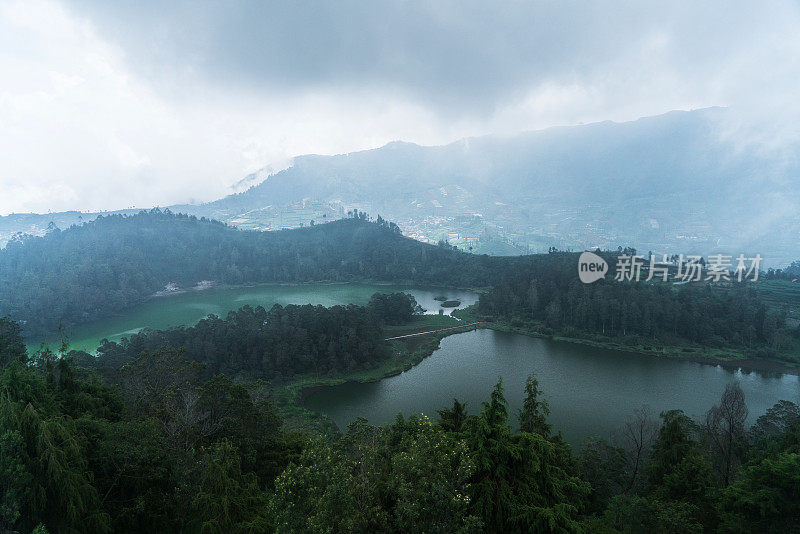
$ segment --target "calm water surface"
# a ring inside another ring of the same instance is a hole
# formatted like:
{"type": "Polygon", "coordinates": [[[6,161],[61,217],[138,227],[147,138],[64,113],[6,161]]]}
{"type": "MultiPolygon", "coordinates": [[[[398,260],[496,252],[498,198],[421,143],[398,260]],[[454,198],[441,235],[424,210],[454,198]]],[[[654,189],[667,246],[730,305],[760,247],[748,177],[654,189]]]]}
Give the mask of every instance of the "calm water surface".
{"type": "Polygon", "coordinates": [[[738,380],[745,392],[751,423],[781,398],[800,403],[800,387],[797,376],[727,370],[721,367],[584,346],[482,329],[444,338],[439,349],[417,366],[399,375],[369,384],[352,383],[320,390],[306,400],[306,407],[329,414],[341,430],[360,415],[376,425],[391,422],[397,414],[424,413],[435,419],[437,409],[451,406],[453,396],[467,402],[469,411],[475,414],[501,375],[511,412],[514,416],[522,403],[524,383],[529,372],[536,372],[551,409],[550,421],[574,446],[591,434],[607,437],[631,415],[634,409],[647,405],[655,415],[663,410],[679,408],[694,417],[703,415],[719,398],[728,383],[738,380]]]}

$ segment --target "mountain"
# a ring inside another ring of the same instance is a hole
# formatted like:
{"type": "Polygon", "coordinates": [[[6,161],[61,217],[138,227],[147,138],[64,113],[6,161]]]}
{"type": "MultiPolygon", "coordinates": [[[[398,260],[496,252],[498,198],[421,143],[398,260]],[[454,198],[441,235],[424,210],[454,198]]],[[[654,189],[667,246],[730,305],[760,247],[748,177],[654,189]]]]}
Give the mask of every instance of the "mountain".
{"type": "Polygon", "coordinates": [[[522,251],[542,251],[552,246],[577,249],[633,245],[643,252],[761,254],[767,264],[783,264],[797,257],[800,231],[800,195],[798,162],[740,143],[738,137],[725,135],[729,111],[720,107],[686,112],[679,111],[623,123],[607,122],[542,130],[509,137],[492,136],[466,139],[444,146],[425,147],[397,141],[377,149],[332,156],[309,155],[295,158],[292,166],[241,193],[207,204],[179,208],[247,227],[273,228],[307,224],[314,218],[339,216],[353,208],[396,221],[407,235],[432,241],[448,237],[452,243],[465,246],[504,241],[522,251]]]}
{"type": "MultiPolygon", "coordinates": [[[[711,108],[692,111],[677,111],[624,123],[609,122],[554,128],[505,137],[493,136],[464,139],[445,146],[422,146],[397,141],[376,149],[331,156],[310,155],[295,157],[285,169],[270,168],[247,177],[241,185],[267,178],[244,191],[207,204],[173,206],[171,210],[218,219],[244,229],[270,230],[302,226],[341,218],[354,209],[395,221],[407,236],[430,242],[445,239],[459,247],[495,255],[543,251],[553,246],[564,249],[635,247],[642,253],[697,254],[762,254],[766,266],[781,266],[797,258],[800,241],[800,171],[797,159],[742,142],[738,136],[728,134],[729,109],[711,108]]],[[[0,235],[5,231],[0,217],[0,235]]]]}

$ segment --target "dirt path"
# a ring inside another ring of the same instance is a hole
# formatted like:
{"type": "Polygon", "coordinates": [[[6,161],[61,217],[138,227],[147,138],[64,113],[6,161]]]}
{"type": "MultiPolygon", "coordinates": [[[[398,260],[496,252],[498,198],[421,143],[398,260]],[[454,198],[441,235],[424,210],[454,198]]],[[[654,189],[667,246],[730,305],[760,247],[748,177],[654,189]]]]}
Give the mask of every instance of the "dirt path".
{"type": "Polygon", "coordinates": [[[475,322],[471,323],[457,326],[434,330],[398,336],[387,338],[384,340],[387,341],[394,340],[417,336],[429,334],[457,329],[468,327],[485,323],[483,322],[475,322]]]}

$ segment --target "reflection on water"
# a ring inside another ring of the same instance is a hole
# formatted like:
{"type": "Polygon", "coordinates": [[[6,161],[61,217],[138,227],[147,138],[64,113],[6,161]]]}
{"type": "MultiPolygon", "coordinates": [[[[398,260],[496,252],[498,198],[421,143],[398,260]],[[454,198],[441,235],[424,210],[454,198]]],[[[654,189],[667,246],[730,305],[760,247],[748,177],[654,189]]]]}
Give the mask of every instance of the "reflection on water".
{"type": "Polygon", "coordinates": [[[701,416],[717,401],[728,383],[737,380],[741,383],[750,411],[750,423],[780,399],[800,402],[798,376],[728,370],[721,367],[638,354],[615,351],[488,330],[478,330],[448,337],[442,340],[440,349],[416,367],[399,375],[369,384],[348,384],[320,390],[306,399],[306,407],[329,414],[342,430],[358,416],[366,417],[373,425],[391,422],[399,411],[405,414],[422,412],[436,419],[436,409],[451,406],[453,396],[467,402],[469,411],[474,414],[488,397],[495,383],[501,376],[513,420],[522,403],[524,382],[529,372],[535,372],[551,408],[550,422],[573,444],[578,444],[589,435],[609,436],[636,409],[646,405],[656,415],[664,410],[680,408],[693,417],[701,416]]]}

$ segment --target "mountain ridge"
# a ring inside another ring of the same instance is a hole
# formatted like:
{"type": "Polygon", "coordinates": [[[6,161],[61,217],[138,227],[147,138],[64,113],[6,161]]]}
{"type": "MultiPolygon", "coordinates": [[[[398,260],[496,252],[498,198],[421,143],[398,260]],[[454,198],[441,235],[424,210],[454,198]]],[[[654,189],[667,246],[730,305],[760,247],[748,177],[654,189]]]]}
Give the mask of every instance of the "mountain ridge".
{"type": "MultiPolygon", "coordinates": [[[[799,173],[797,162],[779,161],[723,135],[723,124],[731,112],[719,107],[673,112],[623,122],[605,121],[581,125],[559,126],[512,135],[467,137],[444,145],[425,146],[398,140],[374,149],[331,155],[308,154],[293,158],[290,166],[273,173],[245,190],[208,203],[171,205],[170,210],[218,219],[244,229],[269,230],[301,226],[345,217],[354,209],[396,221],[407,235],[430,243],[443,239],[461,247],[487,253],[522,253],[548,250],[551,246],[575,249],[626,246],[668,254],[761,253],[770,265],[782,265],[795,259],[800,233],[800,189],[790,187],[799,173]]],[[[267,167],[245,178],[256,177],[267,167]]]]}

